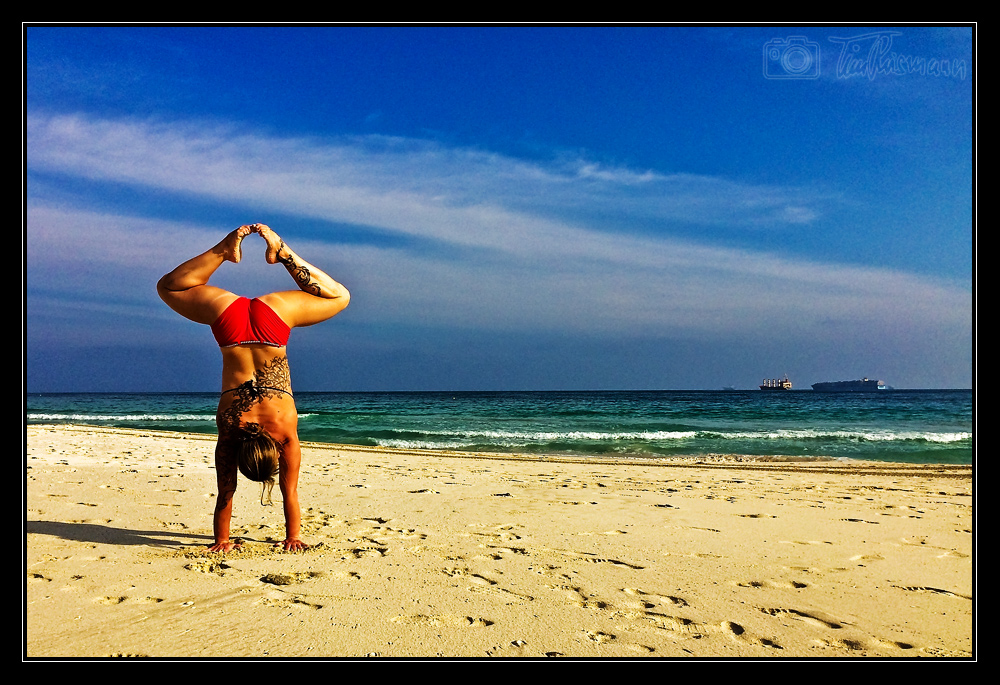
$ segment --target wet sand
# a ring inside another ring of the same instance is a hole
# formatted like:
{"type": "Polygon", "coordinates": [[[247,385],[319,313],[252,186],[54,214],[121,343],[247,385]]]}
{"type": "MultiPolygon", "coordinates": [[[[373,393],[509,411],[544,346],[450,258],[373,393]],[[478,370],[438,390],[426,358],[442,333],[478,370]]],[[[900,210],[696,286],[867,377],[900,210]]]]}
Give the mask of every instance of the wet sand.
{"type": "Polygon", "coordinates": [[[314,547],[297,555],[274,550],[284,533],[281,506],[260,507],[258,486],[241,478],[233,513],[233,534],[245,540],[242,551],[226,555],[208,553],[215,493],[212,436],[71,426],[28,426],[26,451],[25,652],[26,657],[630,657],[973,657],[973,487],[971,467],[832,462],[778,463],[719,457],[670,463],[577,461],[304,444],[300,485],[304,539],[314,547]]]}

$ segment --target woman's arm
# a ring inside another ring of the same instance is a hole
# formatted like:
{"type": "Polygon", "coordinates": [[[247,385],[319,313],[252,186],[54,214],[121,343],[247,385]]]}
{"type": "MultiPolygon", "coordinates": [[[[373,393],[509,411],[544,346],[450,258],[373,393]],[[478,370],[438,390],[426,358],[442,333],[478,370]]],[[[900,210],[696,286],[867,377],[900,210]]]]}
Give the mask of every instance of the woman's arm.
{"type": "Polygon", "coordinates": [[[282,458],[279,464],[279,486],[282,493],[284,515],[286,527],[286,533],[285,540],[279,544],[286,551],[301,551],[307,549],[308,545],[300,539],[301,514],[297,488],[301,459],[301,449],[296,436],[283,444],[282,449],[282,458]]]}
{"type": "Polygon", "coordinates": [[[235,457],[227,447],[217,442],[215,457],[218,493],[213,519],[214,544],[209,547],[207,551],[216,552],[226,552],[238,549],[242,546],[230,540],[230,528],[233,498],[237,484],[237,466],[235,457]]]}

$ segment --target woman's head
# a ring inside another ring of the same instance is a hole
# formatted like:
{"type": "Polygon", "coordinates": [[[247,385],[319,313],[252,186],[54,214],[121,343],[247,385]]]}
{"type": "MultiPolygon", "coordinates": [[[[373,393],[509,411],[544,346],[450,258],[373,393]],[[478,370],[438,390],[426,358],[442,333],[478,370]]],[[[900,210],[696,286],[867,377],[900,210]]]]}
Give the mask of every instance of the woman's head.
{"type": "Polygon", "coordinates": [[[279,458],[281,451],[280,444],[266,431],[257,423],[248,423],[241,428],[242,434],[237,454],[238,467],[241,473],[250,480],[262,483],[261,504],[271,504],[271,494],[275,480],[279,472],[279,458]],[[265,503],[265,492],[267,497],[265,503]]]}

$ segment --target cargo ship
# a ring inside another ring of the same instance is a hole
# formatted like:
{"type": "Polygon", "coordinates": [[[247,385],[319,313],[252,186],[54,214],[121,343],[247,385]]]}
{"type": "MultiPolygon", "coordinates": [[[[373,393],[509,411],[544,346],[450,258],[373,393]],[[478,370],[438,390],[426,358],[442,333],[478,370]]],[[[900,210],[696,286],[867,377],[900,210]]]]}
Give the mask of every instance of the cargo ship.
{"type": "Polygon", "coordinates": [[[871,380],[866,377],[860,380],[856,380],[818,383],[812,385],[813,391],[830,392],[866,392],[887,390],[888,386],[879,380],[871,380]]]}
{"type": "Polygon", "coordinates": [[[788,390],[792,390],[792,382],[785,375],[783,379],[763,379],[762,384],[758,387],[763,391],[788,390]]]}

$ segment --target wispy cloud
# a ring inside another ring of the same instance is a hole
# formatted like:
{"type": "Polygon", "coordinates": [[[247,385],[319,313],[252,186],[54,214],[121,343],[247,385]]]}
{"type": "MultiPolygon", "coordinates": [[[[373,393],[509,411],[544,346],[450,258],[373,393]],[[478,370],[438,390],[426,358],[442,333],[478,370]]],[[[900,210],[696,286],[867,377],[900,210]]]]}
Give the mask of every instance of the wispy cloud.
{"type": "MultiPolygon", "coordinates": [[[[268,208],[277,213],[355,225],[418,238],[449,249],[427,251],[378,243],[339,245],[335,234],[297,238],[302,252],[321,265],[342,265],[343,279],[357,292],[352,315],[366,321],[512,330],[538,330],[623,335],[742,335],[761,339],[780,331],[785,338],[810,338],[840,327],[876,328],[904,336],[921,327],[967,331],[970,294],[966,288],[889,270],[840,265],[675,239],[665,230],[655,234],[607,229],[607,217],[615,216],[624,228],[633,217],[654,218],[668,229],[671,222],[802,225],[814,220],[826,199],[809,190],[750,185],[719,178],[607,167],[579,159],[542,164],[477,150],[396,138],[364,137],[329,140],[269,137],[219,125],[106,120],[77,116],[31,116],[28,123],[28,169],[104,182],[122,183],[218,201],[268,208]]],[[[127,282],[143,288],[190,251],[189,243],[206,249],[217,238],[210,227],[165,222],[136,213],[127,217],[53,208],[34,200],[28,215],[28,286],[44,292],[43,275],[58,264],[70,289],[104,288],[110,296],[127,282]],[[98,284],[106,269],[119,274],[119,282],[98,284]]]]}
{"type": "Polygon", "coordinates": [[[550,163],[530,162],[476,149],[446,147],[434,142],[378,136],[326,139],[264,137],[223,126],[93,119],[82,116],[31,116],[28,121],[29,167],[77,175],[90,179],[130,183],[221,199],[262,201],[292,213],[376,226],[390,230],[456,240],[433,227],[439,211],[488,206],[539,213],[573,210],[577,217],[591,213],[699,224],[804,223],[816,217],[830,198],[813,190],[754,185],[698,175],[617,168],[578,158],[561,158],[550,163]]]}

